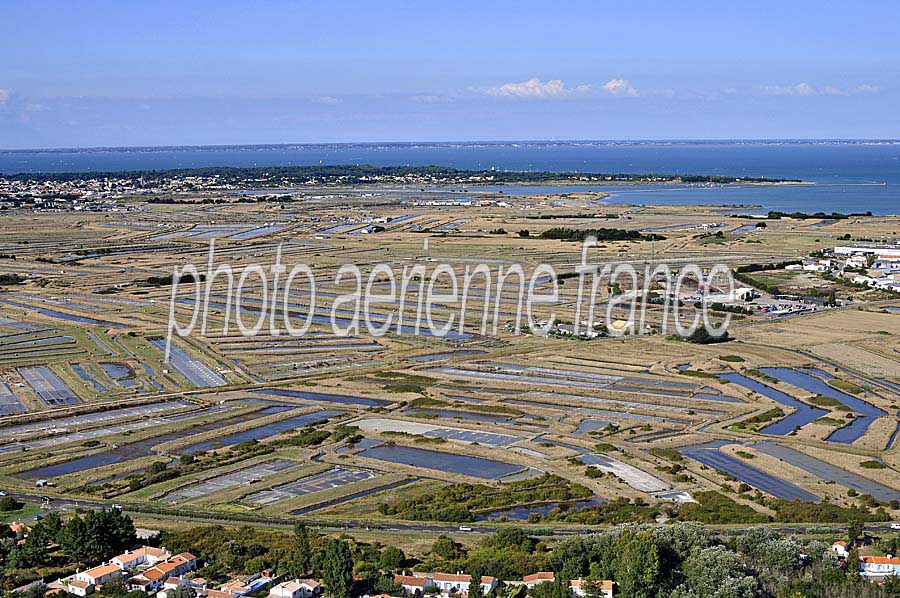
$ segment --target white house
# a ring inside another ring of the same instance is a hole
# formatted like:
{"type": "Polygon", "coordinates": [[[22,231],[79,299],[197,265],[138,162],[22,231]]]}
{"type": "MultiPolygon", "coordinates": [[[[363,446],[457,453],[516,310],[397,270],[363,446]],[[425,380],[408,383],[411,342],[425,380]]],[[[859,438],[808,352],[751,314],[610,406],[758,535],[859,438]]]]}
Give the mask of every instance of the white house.
{"type": "Polygon", "coordinates": [[[843,541],[837,541],[832,544],[832,550],[837,557],[842,558],[846,558],[849,554],[847,547],[847,542],[843,541]]]}
{"type": "Polygon", "coordinates": [[[271,585],[273,580],[268,572],[260,572],[249,577],[236,579],[229,582],[221,586],[220,590],[228,593],[233,596],[240,597],[256,593],[265,587],[271,585]]]}
{"type": "Polygon", "coordinates": [[[826,260],[813,260],[804,262],[803,269],[804,271],[819,272],[827,272],[831,267],[831,260],[824,259],[826,260]]]}
{"type": "Polygon", "coordinates": [[[321,592],[321,586],[316,580],[310,579],[299,580],[300,579],[296,579],[282,582],[272,587],[268,593],[269,598],[312,598],[321,592]]]}
{"type": "Polygon", "coordinates": [[[141,567],[150,567],[166,560],[171,557],[171,553],[164,547],[158,548],[147,546],[143,546],[135,550],[126,552],[117,556],[109,561],[124,570],[132,570],[141,567]]]}
{"type": "Polygon", "coordinates": [[[859,558],[859,568],[861,576],[870,577],[883,577],[900,575],[900,558],[889,555],[885,557],[869,556],[863,556],[859,558]]]}
{"type": "Polygon", "coordinates": [[[127,585],[130,590],[142,590],[149,593],[159,591],[169,577],[179,577],[197,569],[196,556],[186,552],[172,556],[166,560],[136,574],[129,578],[127,585]]]}
{"type": "Polygon", "coordinates": [[[524,576],[522,581],[529,589],[542,583],[555,581],[555,576],[553,572],[539,572],[524,576]]]}
{"type": "MultiPolygon", "coordinates": [[[[459,573],[455,574],[435,573],[431,576],[434,583],[442,592],[461,593],[468,593],[471,580],[471,575],[459,573]]],[[[480,585],[484,594],[491,592],[498,584],[497,578],[488,576],[482,576],[480,585]]]]}
{"type": "Polygon", "coordinates": [[[180,577],[168,577],[163,584],[163,590],[156,595],[160,598],[165,598],[164,596],[160,597],[159,594],[163,593],[163,592],[176,589],[180,587],[189,587],[199,592],[208,588],[208,583],[206,579],[201,577],[194,577],[190,578],[180,577]]]}
{"type": "Polygon", "coordinates": [[[406,594],[414,595],[418,592],[420,594],[424,594],[427,589],[436,585],[433,580],[427,577],[423,577],[402,575],[394,575],[394,582],[401,586],[406,594]]]}
{"type": "Polygon", "coordinates": [[[86,596],[94,591],[95,586],[91,583],[71,578],[64,583],[64,589],[70,593],[82,597],[86,596]]]}
{"type": "Polygon", "coordinates": [[[117,566],[113,564],[105,564],[75,574],[74,580],[80,582],[95,586],[101,585],[113,579],[120,577],[122,573],[121,569],[117,566]]]}
{"type": "MultiPolygon", "coordinates": [[[[580,579],[570,580],[570,588],[573,595],[577,598],[584,598],[587,594],[586,588],[588,587],[589,581],[580,579]]],[[[599,593],[604,598],[613,598],[613,582],[609,580],[601,580],[603,581],[593,582],[598,585],[599,593]]]]}

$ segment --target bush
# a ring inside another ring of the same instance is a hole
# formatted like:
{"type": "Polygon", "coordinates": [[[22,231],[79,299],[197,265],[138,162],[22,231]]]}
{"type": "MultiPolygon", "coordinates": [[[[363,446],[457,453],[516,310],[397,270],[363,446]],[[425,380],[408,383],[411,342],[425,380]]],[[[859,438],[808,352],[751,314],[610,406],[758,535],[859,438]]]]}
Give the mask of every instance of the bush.
{"type": "Polygon", "coordinates": [[[885,469],[886,467],[884,463],[880,461],[876,460],[868,460],[860,463],[860,466],[867,469],[885,469]]]}
{"type": "Polygon", "coordinates": [[[680,506],[677,518],[681,520],[689,520],[712,524],[733,524],[762,523],[767,522],[771,519],[766,515],[758,512],[749,506],[737,502],[715,491],[702,491],[693,494],[698,503],[687,503],[680,506]]]}
{"type": "Polygon", "coordinates": [[[23,507],[23,504],[18,501],[14,498],[9,496],[0,497],[0,511],[5,512],[17,511],[23,507]]]}
{"type": "Polygon", "coordinates": [[[655,234],[645,235],[635,230],[630,230],[614,228],[581,229],[563,228],[552,228],[541,232],[540,237],[544,239],[557,239],[565,241],[575,241],[579,242],[583,241],[589,237],[596,237],[598,241],[631,241],[664,240],[665,237],[655,234]]]}
{"type": "Polygon", "coordinates": [[[726,330],[717,335],[713,335],[703,327],[699,327],[690,335],[686,337],[682,337],[682,340],[695,344],[702,344],[700,345],[721,343],[730,341],[732,339],[726,330]]]}

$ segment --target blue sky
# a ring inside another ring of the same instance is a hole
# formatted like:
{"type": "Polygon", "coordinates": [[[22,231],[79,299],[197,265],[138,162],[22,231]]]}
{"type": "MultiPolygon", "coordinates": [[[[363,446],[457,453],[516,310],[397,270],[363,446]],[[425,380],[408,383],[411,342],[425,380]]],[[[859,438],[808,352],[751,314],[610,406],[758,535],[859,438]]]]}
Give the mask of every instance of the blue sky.
{"type": "Polygon", "coordinates": [[[213,0],[134,2],[4,0],[0,15],[0,148],[419,140],[751,138],[900,138],[900,40],[900,2],[489,2],[392,2],[226,2],[213,0]]]}

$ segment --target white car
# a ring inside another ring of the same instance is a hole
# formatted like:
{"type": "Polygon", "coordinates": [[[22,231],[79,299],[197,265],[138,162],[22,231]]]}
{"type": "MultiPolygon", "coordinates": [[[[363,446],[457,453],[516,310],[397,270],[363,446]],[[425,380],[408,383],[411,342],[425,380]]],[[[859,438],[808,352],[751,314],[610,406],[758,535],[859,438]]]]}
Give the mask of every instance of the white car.
{"type": "Polygon", "coordinates": [[[890,528],[896,530],[900,530],[900,523],[891,523],[890,526],[890,528]]]}
{"type": "Polygon", "coordinates": [[[459,526],[459,531],[462,532],[471,532],[472,530],[472,528],[468,526],[459,526]]]}

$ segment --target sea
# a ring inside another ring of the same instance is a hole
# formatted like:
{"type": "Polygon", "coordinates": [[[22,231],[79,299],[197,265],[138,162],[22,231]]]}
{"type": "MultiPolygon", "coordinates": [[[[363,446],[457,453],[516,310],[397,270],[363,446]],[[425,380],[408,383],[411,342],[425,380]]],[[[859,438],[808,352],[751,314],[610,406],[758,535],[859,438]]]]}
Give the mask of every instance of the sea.
{"type": "Polygon", "coordinates": [[[477,189],[513,195],[559,192],[602,191],[610,194],[604,202],[640,205],[720,205],[789,212],[871,212],[877,215],[900,214],[900,141],[743,141],[565,141],[434,143],[371,143],[26,150],[0,150],[0,173],[45,172],[101,172],[221,166],[244,167],[337,164],[404,165],[439,165],[467,169],[482,169],[603,173],[669,173],[798,179],[811,184],[766,186],[752,185],[649,185],[627,186],[595,185],[507,185],[477,189]]]}

